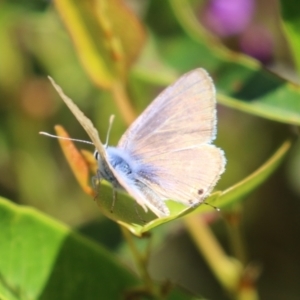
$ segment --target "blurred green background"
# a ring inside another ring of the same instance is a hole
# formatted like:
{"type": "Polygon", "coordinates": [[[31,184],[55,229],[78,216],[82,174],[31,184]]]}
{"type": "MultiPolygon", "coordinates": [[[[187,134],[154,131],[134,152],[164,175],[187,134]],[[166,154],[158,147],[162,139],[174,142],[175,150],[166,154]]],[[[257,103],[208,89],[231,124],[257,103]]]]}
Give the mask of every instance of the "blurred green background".
{"type": "MultiPolygon", "coordinates": [[[[13,0],[0,2],[0,171],[0,195],[16,203],[33,207],[67,224],[110,249],[130,265],[130,256],[116,224],[102,216],[92,198],[82,192],[69,167],[56,140],[38,135],[39,130],[54,133],[53,128],[55,124],[62,124],[72,137],[87,140],[87,136],[77,121],[57,95],[47,79],[48,74],[55,80],[93,122],[104,141],[110,114],[116,115],[109,144],[115,145],[128,126],[108,90],[101,89],[92,82],[82,66],[75,50],[71,39],[51,1],[42,0],[22,1],[13,0]]],[[[238,216],[240,230],[245,250],[245,261],[259,266],[260,272],[257,281],[257,288],[261,299],[295,300],[300,298],[299,280],[300,276],[300,200],[300,143],[296,141],[286,160],[268,180],[233,209],[238,216]]],[[[147,33],[146,44],[141,55],[130,71],[128,90],[135,111],[139,114],[163,88],[184,72],[199,67],[205,67],[218,84],[216,61],[206,56],[205,50],[182,29],[169,1],[125,1],[139,18],[147,33]]],[[[276,0],[244,1],[229,1],[236,11],[236,24],[229,24],[223,19],[222,10],[208,1],[191,1],[192,8],[201,23],[228,48],[254,57],[265,67],[294,82],[300,82],[281,26],[279,4],[276,0]]],[[[253,172],[272,155],[286,137],[295,129],[292,125],[276,122],[220,105],[218,109],[218,136],[215,143],[225,151],[228,163],[227,168],[216,189],[222,190],[229,187],[253,172]]],[[[153,234],[159,237],[152,253],[149,267],[151,275],[156,279],[162,280],[167,278],[195,293],[210,299],[230,299],[222,289],[179,220],[162,226],[154,230],[153,234]]],[[[232,255],[227,228],[226,210],[211,225],[217,237],[228,253],[232,255]]],[[[223,79],[230,75],[230,63],[222,73],[223,79]]],[[[226,90],[226,81],[219,80],[220,87],[226,90]]],[[[93,147],[77,145],[93,152],[93,147]]],[[[202,44],[211,43],[208,39],[202,44]]]]}

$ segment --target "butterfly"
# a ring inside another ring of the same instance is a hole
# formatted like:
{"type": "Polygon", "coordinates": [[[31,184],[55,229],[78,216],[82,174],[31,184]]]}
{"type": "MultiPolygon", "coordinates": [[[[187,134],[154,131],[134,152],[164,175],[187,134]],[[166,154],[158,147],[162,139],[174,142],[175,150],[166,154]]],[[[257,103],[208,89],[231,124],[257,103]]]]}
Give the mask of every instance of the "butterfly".
{"type": "Polygon", "coordinates": [[[157,217],[165,217],[171,215],[165,200],[173,200],[189,206],[196,206],[202,203],[212,190],[225,169],[226,160],[223,151],[212,144],[216,136],[216,110],[215,89],[211,78],[204,69],[199,68],[191,71],[180,77],[175,83],[164,90],[131,125],[124,134],[115,148],[102,144],[98,132],[92,123],[54,81],[50,76],[49,78],[54,87],[89,136],[96,149],[95,154],[98,165],[98,176],[110,182],[115,190],[126,190],[146,212],[150,209],[157,217]]]}

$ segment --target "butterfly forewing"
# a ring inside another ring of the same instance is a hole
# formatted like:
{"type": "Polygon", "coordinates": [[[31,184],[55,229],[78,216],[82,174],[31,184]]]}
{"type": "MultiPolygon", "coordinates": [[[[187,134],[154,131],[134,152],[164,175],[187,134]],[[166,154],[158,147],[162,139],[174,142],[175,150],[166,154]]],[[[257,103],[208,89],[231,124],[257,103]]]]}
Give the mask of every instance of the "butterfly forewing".
{"type": "Polygon", "coordinates": [[[210,78],[203,69],[197,69],[184,75],[173,84],[167,88],[156,98],[130,127],[120,140],[118,147],[125,149],[134,155],[141,156],[150,156],[159,152],[191,147],[205,143],[210,143],[215,135],[215,126],[216,122],[215,109],[215,94],[214,87],[210,78]]]}

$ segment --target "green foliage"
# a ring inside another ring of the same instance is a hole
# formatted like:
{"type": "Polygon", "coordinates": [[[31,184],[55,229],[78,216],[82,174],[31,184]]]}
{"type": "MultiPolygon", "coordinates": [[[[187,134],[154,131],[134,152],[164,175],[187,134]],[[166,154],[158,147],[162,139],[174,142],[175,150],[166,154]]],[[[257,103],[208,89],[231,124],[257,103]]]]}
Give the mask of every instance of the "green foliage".
{"type": "MultiPolygon", "coordinates": [[[[276,294],[284,294],[287,300],[298,298],[298,285],[291,279],[300,277],[300,269],[288,266],[299,266],[297,247],[299,203],[300,147],[291,136],[290,127],[296,128],[300,123],[300,86],[285,79],[286,75],[276,65],[280,65],[282,55],[275,55],[271,71],[253,58],[231,50],[237,43],[236,37],[221,42],[205,30],[199,21],[200,10],[198,1],[171,0],[167,1],[151,0],[147,6],[140,2],[133,13],[122,0],[77,1],[73,0],[57,0],[49,3],[38,1],[4,1],[0,11],[0,167],[0,195],[10,200],[0,199],[0,299],[203,299],[198,295],[205,295],[210,299],[257,299],[262,295],[270,299],[276,294]],[[170,217],[158,219],[150,212],[146,213],[125,193],[119,193],[112,213],[112,189],[109,183],[103,182],[93,202],[90,168],[95,173],[94,161],[89,159],[92,146],[83,154],[68,143],[62,146],[78,182],[74,180],[56,141],[38,135],[39,130],[53,132],[54,125],[61,123],[73,138],[86,139],[86,134],[55,93],[46,77],[50,74],[93,123],[104,141],[110,114],[116,115],[109,143],[115,145],[126,128],[158,93],[158,89],[171,83],[184,72],[199,67],[206,68],[216,85],[218,104],[218,137],[216,144],[225,150],[228,165],[216,190],[205,202],[209,205],[187,208],[172,201],[166,202],[171,212],[170,217]],[[286,279],[270,273],[269,266],[273,264],[285,274],[286,279]],[[189,233],[190,239],[182,239],[182,227],[189,233]],[[177,284],[193,292],[194,296],[177,288],[177,284]],[[214,211],[210,205],[216,206],[221,212],[214,211]],[[115,231],[122,232],[124,240],[115,231]],[[256,264],[258,259],[262,261],[262,266],[256,264]],[[264,245],[269,237],[270,246],[264,245]],[[294,143],[293,153],[288,154],[294,143]],[[285,246],[275,247],[276,242],[285,246]]],[[[299,72],[300,18],[299,5],[294,0],[280,1],[283,34],[288,41],[296,66],[299,72]]],[[[289,56],[285,62],[289,77],[295,77],[289,56]]],[[[277,37],[274,49],[282,53],[281,40],[277,37]]]]}
{"type": "Polygon", "coordinates": [[[138,284],[137,279],[119,263],[115,261],[109,252],[91,241],[73,232],[65,226],[57,222],[33,209],[15,205],[1,198],[0,202],[1,210],[0,219],[1,229],[1,258],[0,266],[1,272],[0,299],[80,299],[84,298],[95,299],[102,297],[109,299],[117,299],[125,290],[138,284]]]}

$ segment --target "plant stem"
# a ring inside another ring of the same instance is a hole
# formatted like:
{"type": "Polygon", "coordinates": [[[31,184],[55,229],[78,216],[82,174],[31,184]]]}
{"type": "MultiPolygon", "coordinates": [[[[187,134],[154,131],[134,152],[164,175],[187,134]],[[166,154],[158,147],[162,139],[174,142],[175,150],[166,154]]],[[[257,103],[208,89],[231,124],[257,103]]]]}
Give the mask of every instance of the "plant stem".
{"type": "Polygon", "coordinates": [[[120,226],[122,232],[125,239],[126,240],[129,247],[135,260],[140,276],[142,279],[144,283],[146,288],[148,292],[154,293],[155,291],[153,282],[148,272],[147,268],[147,264],[148,258],[140,253],[137,248],[134,242],[133,236],[128,229],[127,230],[124,226],[120,226]]]}
{"type": "Polygon", "coordinates": [[[233,258],[227,256],[223,250],[207,225],[203,222],[203,218],[198,215],[190,215],[184,219],[187,228],[190,234],[196,245],[201,252],[205,258],[211,269],[223,287],[231,293],[233,293],[237,289],[242,272],[242,265],[238,261],[233,258]]]}
{"type": "Polygon", "coordinates": [[[111,91],[117,106],[126,124],[129,125],[135,120],[136,116],[136,114],[133,107],[132,106],[125,87],[122,81],[117,81],[114,85],[111,91]]]}

